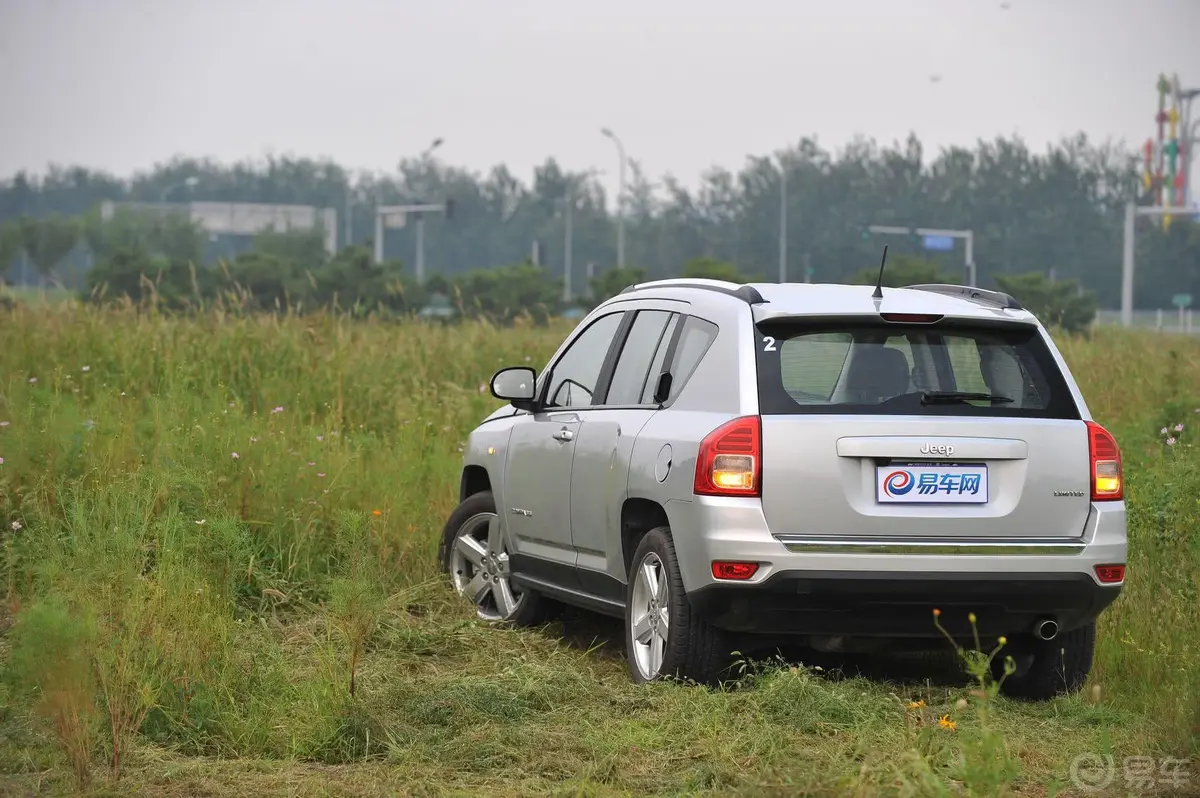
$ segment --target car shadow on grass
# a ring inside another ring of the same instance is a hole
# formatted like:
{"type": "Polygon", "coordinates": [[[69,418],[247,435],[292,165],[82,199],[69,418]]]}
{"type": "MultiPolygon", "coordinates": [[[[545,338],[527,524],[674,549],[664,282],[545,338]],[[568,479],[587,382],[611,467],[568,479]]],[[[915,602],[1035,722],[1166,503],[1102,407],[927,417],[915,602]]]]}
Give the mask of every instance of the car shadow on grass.
{"type": "MultiPolygon", "coordinates": [[[[946,643],[945,650],[892,652],[886,651],[870,654],[834,653],[820,652],[793,643],[774,644],[764,641],[743,641],[744,657],[760,663],[777,663],[779,667],[803,666],[832,681],[861,677],[876,682],[903,685],[925,685],[933,687],[955,687],[967,684],[971,679],[963,670],[955,653],[946,643]]],[[[626,659],[623,620],[571,607],[563,607],[554,621],[543,629],[542,633],[575,649],[589,652],[597,659],[618,664],[623,667],[626,659]]]]}

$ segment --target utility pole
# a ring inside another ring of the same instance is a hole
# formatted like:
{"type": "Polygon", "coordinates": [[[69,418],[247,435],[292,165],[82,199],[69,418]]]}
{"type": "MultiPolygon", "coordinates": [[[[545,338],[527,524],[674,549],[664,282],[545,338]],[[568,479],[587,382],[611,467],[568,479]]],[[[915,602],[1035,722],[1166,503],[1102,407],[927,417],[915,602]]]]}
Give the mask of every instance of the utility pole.
{"type": "Polygon", "coordinates": [[[571,280],[572,274],[573,242],[572,238],[573,232],[572,228],[573,210],[575,200],[572,188],[568,185],[565,211],[564,254],[564,271],[563,300],[564,304],[570,303],[572,291],[571,280]]]}
{"type": "MultiPolygon", "coordinates": [[[[863,230],[863,239],[869,238],[870,234],[904,235],[914,238],[920,237],[925,238],[927,244],[932,240],[941,244],[947,239],[961,239],[965,241],[964,265],[966,284],[971,287],[976,287],[977,281],[977,276],[973,253],[973,230],[917,228],[910,228],[891,226],[869,225],[863,230]]],[[[952,249],[952,245],[947,247],[939,246],[935,249],[952,249]]],[[[926,246],[933,250],[935,247],[926,246]]]]}
{"type": "Polygon", "coordinates": [[[612,140],[616,146],[618,152],[619,164],[618,196],[617,201],[617,268],[623,268],[625,264],[625,237],[624,220],[626,155],[622,142],[609,128],[602,128],[602,135],[612,140]]]}
{"type": "Polygon", "coordinates": [[[780,218],[779,241],[779,283],[787,283],[787,255],[788,233],[788,210],[787,169],[786,161],[781,157],[779,165],[780,183],[780,218]]]}
{"type": "MultiPolygon", "coordinates": [[[[415,273],[418,283],[423,283],[425,271],[424,254],[424,242],[425,222],[424,211],[416,210],[415,238],[416,252],[415,273]]],[[[421,153],[421,162],[428,160],[433,152],[443,144],[444,138],[438,137],[421,153]]],[[[425,179],[422,175],[422,184],[425,179]]],[[[448,217],[449,211],[446,211],[448,217]]]]}
{"type": "MultiPolygon", "coordinates": [[[[576,199],[575,191],[577,185],[572,181],[567,184],[564,211],[564,275],[563,298],[564,303],[569,303],[572,299],[573,247],[573,214],[575,209],[576,199]]],[[[596,176],[604,174],[604,170],[596,169],[590,169],[578,177],[581,181],[596,176]]]]}

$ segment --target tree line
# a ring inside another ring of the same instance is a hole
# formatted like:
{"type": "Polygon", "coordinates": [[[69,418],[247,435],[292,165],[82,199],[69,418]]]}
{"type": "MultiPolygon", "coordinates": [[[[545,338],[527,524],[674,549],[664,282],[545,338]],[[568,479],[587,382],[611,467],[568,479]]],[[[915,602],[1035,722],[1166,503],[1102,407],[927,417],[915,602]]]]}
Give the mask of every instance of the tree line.
{"type": "MultiPolygon", "coordinates": [[[[253,304],[266,306],[285,301],[359,303],[411,309],[426,306],[433,296],[479,304],[528,302],[530,289],[504,292],[511,281],[540,275],[534,305],[561,303],[568,205],[572,219],[573,287],[593,300],[635,271],[654,279],[730,263],[739,275],[777,279],[781,169],[787,173],[788,280],[847,281],[878,258],[881,247],[927,264],[949,279],[961,278],[964,251],[928,252],[909,236],[867,235],[866,225],[972,230],[979,285],[994,286],[1032,272],[1064,286],[1074,280],[1107,308],[1119,305],[1123,206],[1137,189],[1134,154],[1110,143],[1096,144],[1080,133],[1036,153],[1018,138],[999,138],[928,155],[915,135],[891,147],[860,138],[833,154],[807,137],[771,156],[753,157],[737,172],[713,167],[693,190],[668,175],[655,184],[634,161],[625,199],[626,260],[631,269],[606,277],[617,261],[614,204],[594,179],[547,160],[526,184],[501,164],[483,175],[428,157],[401,161],[392,175],[353,174],[333,162],[287,157],[228,165],[183,156],[126,179],[80,166],[51,168],[43,175],[21,173],[0,182],[0,273],[7,265],[9,281],[58,280],[88,293],[137,296],[149,290],[182,298],[241,288],[253,304]],[[338,210],[340,250],[330,258],[315,245],[316,235],[267,233],[248,240],[209,236],[180,217],[122,213],[104,222],[96,209],[103,200],[143,202],[228,201],[302,204],[338,210]],[[412,228],[385,231],[385,263],[373,263],[374,208],[379,204],[447,201],[454,202],[454,217],[430,216],[425,229],[427,284],[418,287],[405,267],[416,247],[412,228]],[[539,265],[528,263],[536,241],[539,265]]],[[[1177,293],[1200,294],[1200,226],[1180,219],[1166,231],[1149,219],[1139,220],[1136,298],[1140,308],[1168,307],[1177,293]]]]}

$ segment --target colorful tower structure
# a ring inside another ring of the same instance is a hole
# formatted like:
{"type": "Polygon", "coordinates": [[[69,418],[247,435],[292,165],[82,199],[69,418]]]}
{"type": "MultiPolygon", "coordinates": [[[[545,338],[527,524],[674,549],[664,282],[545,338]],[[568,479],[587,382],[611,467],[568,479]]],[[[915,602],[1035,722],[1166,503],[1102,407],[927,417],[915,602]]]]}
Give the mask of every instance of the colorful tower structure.
{"type": "MultiPolygon", "coordinates": [[[[1184,130],[1184,137],[1180,137],[1181,122],[1186,122],[1183,117],[1182,99],[1177,75],[1170,80],[1164,75],[1160,75],[1156,86],[1158,97],[1157,111],[1155,118],[1157,129],[1157,139],[1147,139],[1142,149],[1143,169],[1142,182],[1152,205],[1163,207],[1182,207],[1187,203],[1188,173],[1187,163],[1188,131],[1184,130]]],[[[1171,215],[1162,215],[1163,230],[1169,229],[1172,219],[1171,215]]]]}

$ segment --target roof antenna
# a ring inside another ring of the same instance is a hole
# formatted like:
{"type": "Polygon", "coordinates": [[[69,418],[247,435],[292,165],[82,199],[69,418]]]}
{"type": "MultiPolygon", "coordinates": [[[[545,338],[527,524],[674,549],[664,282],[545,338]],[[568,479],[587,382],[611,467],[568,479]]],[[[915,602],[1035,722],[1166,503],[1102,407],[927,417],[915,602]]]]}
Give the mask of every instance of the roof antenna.
{"type": "Polygon", "coordinates": [[[875,299],[882,299],[883,295],[882,290],[882,281],[887,255],[888,248],[885,244],[883,252],[877,283],[872,298],[875,299]]]}

